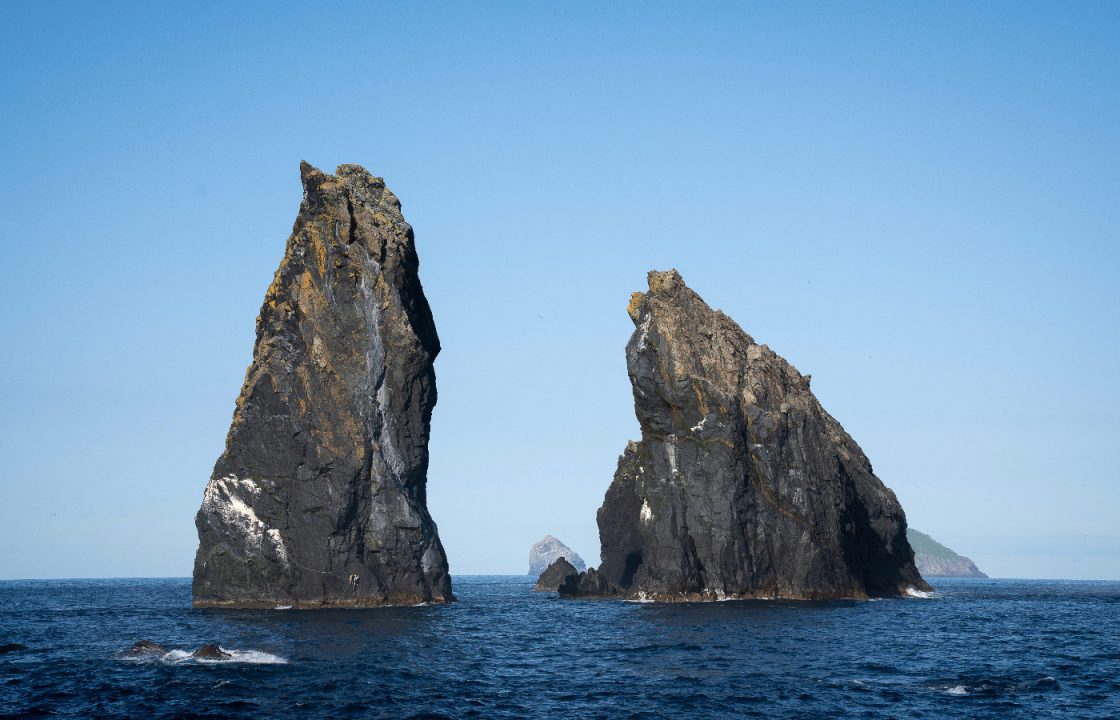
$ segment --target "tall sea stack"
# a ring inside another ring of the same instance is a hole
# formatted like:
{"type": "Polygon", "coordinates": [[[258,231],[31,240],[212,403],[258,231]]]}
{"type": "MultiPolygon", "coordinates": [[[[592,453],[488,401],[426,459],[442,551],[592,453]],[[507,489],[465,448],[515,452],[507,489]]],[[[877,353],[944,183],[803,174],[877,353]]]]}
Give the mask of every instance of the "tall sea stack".
{"type": "Polygon", "coordinates": [[[914,566],[914,555],[906,536],[906,518],[894,494],[873,474],[871,464],[856,443],[822,407],[810,390],[810,379],[764,345],[759,345],[724,313],[713,310],[673,271],[648,273],[649,292],[633,294],[628,311],[637,327],[625,350],[642,440],[628,444],[598,515],[603,562],[599,569],[568,577],[559,590],[565,596],[612,596],[669,601],[757,598],[826,599],[899,595],[929,588],[914,566]]]}
{"type": "Polygon", "coordinates": [[[434,360],[440,348],[430,308],[421,287],[412,228],[402,217],[399,201],[383,182],[358,165],[340,165],[333,177],[302,162],[303,200],[283,257],[257,319],[254,351],[222,455],[217,462],[195,522],[201,539],[194,566],[193,599],[195,607],[359,607],[453,601],[446,557],[425,503],[430,419],[436,400],[434,360]]]}

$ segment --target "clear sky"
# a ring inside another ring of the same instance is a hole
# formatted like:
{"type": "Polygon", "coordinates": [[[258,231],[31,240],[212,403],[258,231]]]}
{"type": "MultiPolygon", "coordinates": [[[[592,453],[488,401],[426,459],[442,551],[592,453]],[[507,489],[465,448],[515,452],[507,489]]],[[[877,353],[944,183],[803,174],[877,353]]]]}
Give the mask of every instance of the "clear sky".
{"type": "Polygon", "coordinates": [[[251,353],[254,321],[298,209],[300,158],[326,170],[354,161],[385,177],[415,229],[423,280],[442,340],[428,494],[454,573],[524,573],[530,543],[551,532],[597,563],[596,512],[627,440],[638,436],[622,349],[632,329],[624,308],[649,269],[678,268],[691,287],[813,378],[814,392],[864,449],[915,525],[1002,577],[1120,578],[1120,3],[392,3],[7,3],[0,24],[0,146],[4,173],[0,337],[0,577],[189,575],[197,540],[192,520],[224,438],[251,353]]]}

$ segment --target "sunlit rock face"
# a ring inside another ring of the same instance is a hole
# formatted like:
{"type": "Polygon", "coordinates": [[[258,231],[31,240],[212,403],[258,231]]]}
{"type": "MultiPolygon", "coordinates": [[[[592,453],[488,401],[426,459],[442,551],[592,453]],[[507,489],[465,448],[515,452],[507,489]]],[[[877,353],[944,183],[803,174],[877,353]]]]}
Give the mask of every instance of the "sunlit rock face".
{"type": "Polygon", "coordinates": [[[333,176],[301,164],[304,195],[285,253],[257,318],[256,343],[222,456],[218,459],[196,519],[200,542],[194,567],[193,596],[195,607],[369,606],[453,601],[446,557],[426,505],[429,430],[436,394],[433,362],[440,348],[433,320],[420,283],[412,228],[404,221],[396,195],[359,165],[341,165],[333,176]]]}
{"type": "Polygon", "coordinates": [[[666,601],[741,598],[825,599],[899,595],[930,589],[918,573],[906,535],[906,518],[894,494],[873,474],[871,464],[856,443],[821,406],[810,390],[810,379],[764,345],[759,345],[726,315],[709,307],[674,271],[649,273],[647,293],[634,293],[628,311],[636,327],[625,351],[642,438],[626,447],[598,515],[603,563],[560,587],[562,596],[615,596],[666,601]]]}

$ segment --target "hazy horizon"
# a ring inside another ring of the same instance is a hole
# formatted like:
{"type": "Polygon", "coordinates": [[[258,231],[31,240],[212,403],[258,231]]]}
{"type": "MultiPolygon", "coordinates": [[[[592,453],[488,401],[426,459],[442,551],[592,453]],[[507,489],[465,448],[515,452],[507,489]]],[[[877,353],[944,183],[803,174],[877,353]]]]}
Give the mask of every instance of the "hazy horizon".
{"type": "Polygon", "coordinates": [[[299,207],[301,158],[330,173],[339,163],[358,163],[387,180],[415,231],[421,278],[441,338],[427,497],[454,575],[524,574],[531,544],[550,533],[597,565],[596,513],[627,441],[638,437],[623,349],[633,327],[624,309],[650,269],[678,268],[691,288],[808,375],[822,404],[858,442],[915,527],[973,561],[992,577],[1120,580],[1120,472],[1110,457],[1120,434],[1120,140],[1120,4],[968,4],[847,6],[742,4],[548,7],[515,4],[324,7],[122,5],[116,13],[91,5],[62,3],[8,7],[0,45],[0,149],[10,183],[0,202],[9,277],[0,290],[4,303],[0,450],[9,463],[0,486],[0,578],[188,577],[198,540],[193,523],[251,357],[254,321],[299,207]]]}

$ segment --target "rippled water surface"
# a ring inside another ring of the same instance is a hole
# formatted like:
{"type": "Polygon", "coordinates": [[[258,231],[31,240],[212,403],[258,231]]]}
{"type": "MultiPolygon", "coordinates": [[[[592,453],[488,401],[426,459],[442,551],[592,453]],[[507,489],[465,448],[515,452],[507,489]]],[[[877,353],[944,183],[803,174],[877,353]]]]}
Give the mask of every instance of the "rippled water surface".
{"type": "Polygon", "coordinates": [[[191,611],[189,580],[0,581],[0,643],[20,643],[28,649],[0,654],[0,716],[122,717],[509,718],[554,716],[615,718],[708,717],[1013,718],[1120,718],[1120,583],[958,580],[937,582],[937,593],[929,599],[820,603],[756,602],[668,605],[597,601],[572,602],[533,592],[530,580],[520,577],[459,577],[454,585],[461,602],[448,606],[334,611],[191,611]],[[142,637],[167,646],[169,654],[139,661],[119,654],[142,637]],[[226,661],[190,659],[190,650],[215,642],[234,655],[226,661]]]}

